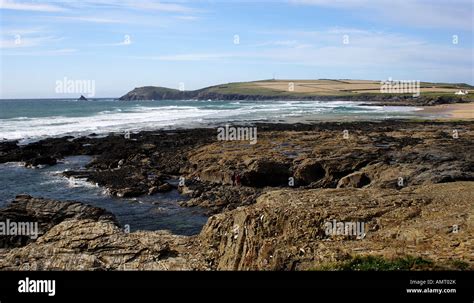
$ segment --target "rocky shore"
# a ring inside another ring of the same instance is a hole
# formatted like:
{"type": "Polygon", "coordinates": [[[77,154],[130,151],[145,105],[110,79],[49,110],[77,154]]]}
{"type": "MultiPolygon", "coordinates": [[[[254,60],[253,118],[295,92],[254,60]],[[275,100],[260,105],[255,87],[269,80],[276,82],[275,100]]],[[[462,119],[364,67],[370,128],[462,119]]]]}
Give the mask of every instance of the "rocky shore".
{"type": "Polygon", "coordinates": [[[0,235],[1,251],[0,269],[100,269],[123,270],[131,269],[242,270],[305,270],[338,268],[355,258],[371,256],[388,260],[399,258],[413,258],[424,262],[411,264],[408,269],[417,269],[422,266],[432,269],[474,269],[474,206],[472,200],[474,193],[474,124],[470,122],[431,122],[385,121],[379,122],[322,123],[314,124],[257,124],[258,142],[252,145],[247,141],[217,141],[216,129],[201,129],[143,132],[129,136],[115,133],[101,139],[96,136],[53,138],[22,146],[14,142],[0,142],[0,163],[18,161],[31,168],[41,165],[54,165],[64,157],[74,155],[94,155],[86,170],[64,172],[65,177],[83,178],[104,188],[112,195],[123,197],[150,195],[176,188],[190,199],[182,203],[182,207],[205,207],[212,215],[198,236],[175,236],[167,231],[141,231],[130,233],[119,226],[113,215],[104,210],[76,202],[56,201],[21,195],[0,212],[0,220],[34,221],[39,223],[40,234],[37,239],[0,235]],[[328,235],[325,229],[327,222],[364,222],[366,236],[362,238],[346,235],[328,235]]]}

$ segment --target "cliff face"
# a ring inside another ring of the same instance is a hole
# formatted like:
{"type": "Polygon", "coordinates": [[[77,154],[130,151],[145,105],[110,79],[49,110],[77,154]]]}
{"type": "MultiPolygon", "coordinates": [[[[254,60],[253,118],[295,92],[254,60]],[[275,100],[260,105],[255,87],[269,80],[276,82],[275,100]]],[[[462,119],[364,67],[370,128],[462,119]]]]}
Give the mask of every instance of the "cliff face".
{"type": "Polygon", "coordinates": [[[120,98],[118,99],[122,101],[147,100],[183,100],[189,98],[189,92],[172,89],[161,87],[145,86],[147,87],[142,87],[136,88],[120,98]]]}

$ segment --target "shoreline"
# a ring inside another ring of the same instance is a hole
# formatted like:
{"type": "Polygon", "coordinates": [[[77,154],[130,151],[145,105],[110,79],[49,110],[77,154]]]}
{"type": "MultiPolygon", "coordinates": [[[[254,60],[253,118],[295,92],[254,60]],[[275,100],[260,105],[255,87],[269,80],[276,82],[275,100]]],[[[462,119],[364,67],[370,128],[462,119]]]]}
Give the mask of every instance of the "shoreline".
{"type": "Polygon", "coordinates": [[[474,101],[469,103],[444,104],[426,107],[422,107],[422,111],[419,112],[423,115],[431,116],[435,119],[445,121],[464,120],[469,121],[474,120],[474,101]]]}
{"type": "MultiPolygon", "coordinates": [[[[26,144],[44,139],[71,136],[75,138],[89,135],[93,133],[98,136],[106,136],[114,133],[123,134],[128,131],[135,133],[146,131],[205,128],[215,128],[227,123],[235,125],[240,124],[271,123],[309,123],[349,121],[375,121],[404,119],[408,120],[425,119],[471,119],[471,113],[464,110],[465,106],[471,106],[474,102],[468,103],[458,103],[450,105],[420,106],[413,105],[409,107],[392,104],[380,104],[376,102],[347,102],[349,107],[355,106],[346,111],[344,101],[339,101],[334,107],[331,105],[329,109],[325,108],[324,102],[309,106],[305,102],[303,107],[274,112],[272,111],[279,106],[270,106],[268,113],[265,108],[262,115],[257,110],[250,114],[245,113],[241,114],[237,113],[226,118],[226,113],[215,112],[216,118],[210,121],[205,114],[196,114],[195,119],[177,116],[175,120],[153,121],[153,115],[150,115],[151,119],[141,117],[139,121],[130,119],[129,112],[122,116],[118,113],[113,112],[109,105],[105,105],[104,112],[110,111],[105,118],[115,122],[118,118],[125,120],[104,125],[100,122],[102,110],[97,112],[92,111],[90,114],[93,128],[82,124],[86,116],[68,117],[57,127],[49,123],[46,116],[36,119],[34,115],[30,118],[17,119],[13,117],[3,121],[1,128],[6,130],[0,136],[0,142],[19,140],[22,144],[26,144]],[[29,129],[28,125],[32,122],[37,123],[37,129],[29,129]],[[68,123],[72,124],[71,128],[65,127],[68,123]],[[8,128],[9,119],[13,120],[8,128]],[[13,131],[17,126],[19,131],[13,131]]],[[[160,103],[149,107],[155,111],[159,111],[160,103]]],[[[201,105],[191,105],[199,110],[208,108],[201,105]]],[[[246,106],[237,106],[241,108],[245,110],[246,106]]],[[[120,105],[116,105],[118,109],[122,109],[120,105]]],[[[127,104],[124,111],[129,109],[127,104]]]]}
{"type": "Polygon", "coordinates": [[[250,118],[241,117],[237,118],[230,117],[232,121],[226,121],[219,118],[215,121],[198,121],[206,117],[198,117],[196,121],[183,121],[168,125],[158,126],[153,126],[153,124],[145,124],[138,126],[134,126],[127,129],[124,125],[117,125],[116,130],[106,129],[100,129],[87,131],[79,130],[45,135],[41,134],[19,138],[13,138],[6,135],[0,138],[0,142],[19,141],[21,145],[24,145],[44,140],[69,136],[74,139],[87,136],[102,137],[113,135],[124,135],[128,132],[133,133],[160,131],[162,130],[169,131],[186,129],[213,128],[217,128],[226,124],[233,125],[254,125],[259,123],[278,124],[296,124],[300,123],[309,124],[332,122],[350,122],[373,121],[396,120],[419,118],[422,106],[406,106],[384,105],[361,103],[356,102],[354,105],[360,106],[361,113],[356,111],[347,113],[341,112],[316,113],[308,112],[296,114],[290,114],[279,117],[277,116],[250,118]],[[381,106],[385,109],[380,111],[381,106]]]}

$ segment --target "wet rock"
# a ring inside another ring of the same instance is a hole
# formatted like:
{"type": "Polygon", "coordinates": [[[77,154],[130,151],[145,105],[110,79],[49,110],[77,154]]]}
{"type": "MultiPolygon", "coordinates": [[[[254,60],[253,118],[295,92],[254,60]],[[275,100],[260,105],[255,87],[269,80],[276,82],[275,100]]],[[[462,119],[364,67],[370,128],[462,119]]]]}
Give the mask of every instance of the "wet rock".
{"type": "Polygon", "coordinates": [[[164,184],[158,186],[154,186],[149,189],[148,194],[148,195],[152,195],[156,193],[161,193],[168,192],[174,189],[173,186],[168,183],[164,183],[164,184]]]}
{"type": "Polygon", "coordinates": [[[122,189],[112,190],[110,192],[111,194],[121,198],[124,198],[137,197],[145,193],[141,192],[143,191],[138,190],[135,188],[120,188],[122,189]]]}
{"type": "MultiPolygon", "coordinates": [[[[66,202],[34,198],[28,195],[18,195],[6,208],[0,209],[0,222],[7,222],[5,221],[20,223],[20,222],[27,223],[37,224],[38,237],[45,233],[55,225],[67,219],[75,218],[80,219],[91,219],[105,221],[116,224],[115,216],[103,209],[87,205],[77,202],[66,202]]],[[[0,248],[7,248],[23,246],[36,240],[36,235],[33,239],[30,235],[14,235],[8,236],[4,235],[0,235],[0,248]]]]}
{"type": "Polygon", "coordinates": [[[4,252],[0,261],[0,270],[198,270],[207,270],[208,266],[203,255],[199,251],[199,246],[193,237],[176,236],[164,231],[152,232],[139,232],[129,233],[125,232],[117,225],[113,216],[100,209],[95,208],[75,202],[65,202],[37,199],[29,197],[19,197],[14,204],[23,213],[24,209],[21,205],[35,213],[31,213],[30,220],[41,220],[43,228],[41,236],[34,242],[30,242],[26,246],[10,249],[4,252]]]}
{"type": "Polygon", "coordinates": [[[28,167],[33,168],[42,165],[49,165],[51,166],[56,164],[57,162],[58,161],[54,158],[49,156],[39,156],[41,157],[36,157],[25,161],[25,166],[28,167]]]}
{"type": "Polygon", "coordinates": [[[158,187],[158,191],[161,192],[167,192],[172,190],[173,188],[173,186],[168,183],[165,183],[163,184],[158,187]]]}

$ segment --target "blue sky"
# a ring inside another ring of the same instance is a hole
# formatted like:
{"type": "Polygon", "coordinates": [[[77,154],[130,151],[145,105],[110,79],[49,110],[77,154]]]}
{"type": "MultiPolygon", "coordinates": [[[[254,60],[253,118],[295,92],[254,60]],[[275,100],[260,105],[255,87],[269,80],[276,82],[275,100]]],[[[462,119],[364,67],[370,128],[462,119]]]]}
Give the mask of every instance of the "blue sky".
{"type": "Polygon", "coordinates": [[[39,98],[78,97],[55,93],[56,81],[64,79],[95,81],[96,97],[117,97],[138,86],[152,85],[176,88],[183,83],[186,90],[227,82],[268,79],[274,76],[278,79],[348,78],[381,80],[386,79],[474,83],[473,67],[473,0],[315,0],[231,1],[220,0],[170,1],[139,0],[135,1],[101,0],[35,1],[0,0],[1,28],[0,37],[1,89],[0,98],[39,98]],[[457,44],[453,42],[453,35],[457,35],[457,44]]]}

